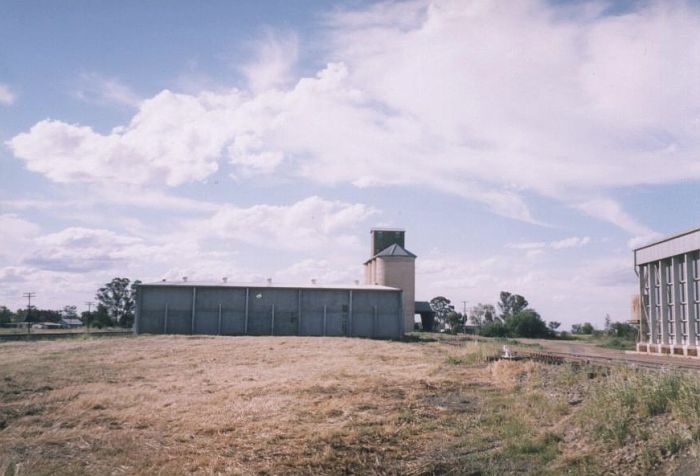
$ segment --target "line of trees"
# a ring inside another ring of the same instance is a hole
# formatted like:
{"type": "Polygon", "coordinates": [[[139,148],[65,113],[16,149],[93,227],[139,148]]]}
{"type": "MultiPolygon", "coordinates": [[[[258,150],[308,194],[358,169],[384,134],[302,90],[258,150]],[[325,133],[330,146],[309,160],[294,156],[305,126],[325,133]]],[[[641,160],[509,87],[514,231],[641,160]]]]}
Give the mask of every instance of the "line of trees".
{"type": "MultiPolygon", "coordinates": [[[[480,303],[472,307],[466,313],[460,313],[456,311],[450,300],[442,296],[435,297],[430,302],[431,308],[435,314],[435,320],[438,326],[455,333],[465,332],[468,325],[479,335],[490,337],[498,337],[571,338],[565,330],[558,333],[561,323],[557,321],[544,321],[538,312],[530,306],[526,298],[518,294],[502,291],[499,296],[499,300],[496,305],[480,303]]],[[[627,340],[636,340],[639,329],[634,325],[623,322],[613,322],[609,315],[605,315],[604,329],[598,330],[589,322],[572,325],[571,334],[582,335],[604,336],[627,340]]]]}
{"type": "Polygon", "coordinates": [[[547,324],[536,310],[530,307],[528,301],[521,295],[503,291],[499,294],[499,301],[496,306],[480,303],[473,307],[465,314],[456,312],[449,299],[439,296],[433,299],[430,303],[438,323],[454,332],[464,331],[467,324],[474,326],[480,335],[492,337],[553,337],[560,323],[553,321],[547,324]]]}
{"type": "Polygon", "coordinates": [[[21,322],[51,322],[58,323],[62,318],[80,319],[85,325],[98,328],[116,326],[128,328],[132,326],[134,321],[134,314],[136,290],[141,281],[137,280],[132,282],[127,278],[114,277],[110,282],[99,288],[95,297],[97,304],[96,308],[90,312],[85,311],[78,315],[77,307],[73,305],[64,306],[61,310],[41,309],[35,307],[18,309],[14,312],[6,306],[0,306],[0,325],[21,322]]]}

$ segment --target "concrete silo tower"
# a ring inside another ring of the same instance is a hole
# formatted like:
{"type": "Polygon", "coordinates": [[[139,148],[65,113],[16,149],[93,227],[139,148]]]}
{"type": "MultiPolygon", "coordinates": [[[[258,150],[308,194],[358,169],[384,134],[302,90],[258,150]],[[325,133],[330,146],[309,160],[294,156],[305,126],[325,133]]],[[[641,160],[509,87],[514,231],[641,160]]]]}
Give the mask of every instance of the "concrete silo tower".
{"type": "Polygon", "coordinates": [[[403,302],[404,326],[405,332],[413,331],[415,314],[415,255],[404,248],[405,230],[396,229],[374,228],[371,232],[371,257],[365,264],[365,283],[388,286],[403,289],[403,302]]]}

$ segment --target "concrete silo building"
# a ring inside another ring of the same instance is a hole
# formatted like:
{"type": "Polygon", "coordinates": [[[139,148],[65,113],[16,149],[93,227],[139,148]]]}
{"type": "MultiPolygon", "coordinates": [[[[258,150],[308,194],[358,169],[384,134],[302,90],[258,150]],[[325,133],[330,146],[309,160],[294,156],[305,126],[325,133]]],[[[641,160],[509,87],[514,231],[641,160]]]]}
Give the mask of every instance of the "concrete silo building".
{"type": "Polygon", "coordinates": [[[415,283],[415,256],[403,248],[404,230],[372,230],[372,255],[366,265],[366,283],[362,285],[278,284],[240,284],[223,282],[169,282],[165,281],[140,285],[137,293],[134,332],[139,334],[283,335],[368,337],[377,338],[402,338],[405,332],[413,330],[415,283]]]}
{"type": "Polygon", "coordinates": [[[402,289],[403,293],[402,299],[403,303],[404,327],[407,333],[413,329],[415,317],[415,265],[416,255],[404,248],[405,238],[405,231],[400,229],[392,229],[376,228],[371,230],[371,258],[365,262],[365,284],[387,286],[402,289]]]}
{"type": "Polygon", "coordinates": [[[637,345],[637,350],[641,352],[691,356],[697,357],[700,353],[700,227],[656,241],[634,250],[635,266],[639,279],[640,340],[637,345]]]}

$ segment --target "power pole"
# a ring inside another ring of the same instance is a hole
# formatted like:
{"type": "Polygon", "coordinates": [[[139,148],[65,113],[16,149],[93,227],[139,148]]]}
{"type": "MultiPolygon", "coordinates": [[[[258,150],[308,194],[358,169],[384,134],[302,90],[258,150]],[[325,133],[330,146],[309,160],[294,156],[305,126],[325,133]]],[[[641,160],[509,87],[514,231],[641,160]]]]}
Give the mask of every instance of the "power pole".
{"type": "Polygon", "coordinates": [[[23,297],[25,297],[28,299],[27,314],[25,321],[27,321],[27,331],[28,335],[30,333],[31,325],[28,320],[30,316],[31,306],[31,298],[36,296],[36,292],[27,292],[23,293],[23,297]]]}
{"type": "Polygon", "coordinates": [[[463,303],[463,315],[467,316],[466,315],[466,306],[468,302],[468,301],[464,300],[466,301],[462,301],[463,303]]]}
{"type": "Polygon", "coordinates": [[[91,318],[92,320],[91,311],[91,307],[94,303],[90,301],[84,303],[88,306],[88,315],[86,321],[87,321],[86,324],[87,332],[89,333],[90,324],[91,318]]]}

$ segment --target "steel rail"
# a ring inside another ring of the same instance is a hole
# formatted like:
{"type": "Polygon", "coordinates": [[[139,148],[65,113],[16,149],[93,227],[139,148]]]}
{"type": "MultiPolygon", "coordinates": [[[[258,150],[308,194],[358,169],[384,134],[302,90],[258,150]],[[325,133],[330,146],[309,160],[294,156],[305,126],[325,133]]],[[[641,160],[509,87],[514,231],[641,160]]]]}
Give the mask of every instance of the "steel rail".
{"type": "MultiPolygon", "coordinates": [[[[534,360],[539,360],[554,363],[562,363],[566,361],[584,362],[585,363],[609,366],[641,368],[660,370],[667,370],[674,369],[689,370],[700,372],[700,360],[696,363],[669,360],[664,362],[647,360],[631,357],[628,355],[618,357],[606,356],[593,356],[588,354],[560,352],[543,350],[521,349],[523,348],[514,348],[516,356],[528,357],[534,360]]],[[[668,359],[675,359],[675,357],[671,357],[668,359]]]]}

